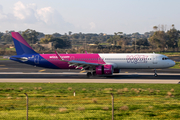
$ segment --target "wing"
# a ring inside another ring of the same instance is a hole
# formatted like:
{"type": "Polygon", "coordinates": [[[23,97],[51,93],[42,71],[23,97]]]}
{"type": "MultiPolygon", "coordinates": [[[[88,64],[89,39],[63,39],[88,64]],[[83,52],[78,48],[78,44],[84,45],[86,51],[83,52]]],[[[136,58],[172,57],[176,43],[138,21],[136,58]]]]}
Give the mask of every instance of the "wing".
{"type": "Polygon", "coordinates": [[[81,70],[84,70],[91,67],[94,68],[96,66],[102,65],[104,64],[92,63],[83,61],[79,61],[73,60],[69,61],[65,60],[55,51],[56,54],[59,60],[64,62],[68,62],[70,68],[70,66],[76,66],[76,69],[83,67],[82,68],[81,70]]]}

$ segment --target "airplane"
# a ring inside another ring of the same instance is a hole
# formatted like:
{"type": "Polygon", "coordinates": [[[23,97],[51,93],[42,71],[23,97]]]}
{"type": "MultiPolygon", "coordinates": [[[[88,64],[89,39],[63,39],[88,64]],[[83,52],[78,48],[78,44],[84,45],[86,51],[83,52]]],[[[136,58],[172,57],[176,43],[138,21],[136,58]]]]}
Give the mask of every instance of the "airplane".
{"type": "Polygon", "coordinates": [[[68,54],[70,53],[63,54],[59,54],[55,50],[55,54],[40,54],[34,51],[32,48],[18,32],[11,32],[14,43],[16,50],[17,55],[11,56],[10,59],[11,60],[35,66],[47,68],[58,69],[75,69],[86,70],[87,72],[87,76],[89,77],[97,75],[98,76],[106,76],[113,75],[113,73],[120,73],[121,68],[122,69],[154,69],[154,77],[158,76],[156,69],[168,68],[174,66],[175,62],[171,60],[166,56],[161,54],[149,53],[116,53],[112,54],[108,53],[87,53],[85,50],[85,53],[81,54],[68,54]]]}

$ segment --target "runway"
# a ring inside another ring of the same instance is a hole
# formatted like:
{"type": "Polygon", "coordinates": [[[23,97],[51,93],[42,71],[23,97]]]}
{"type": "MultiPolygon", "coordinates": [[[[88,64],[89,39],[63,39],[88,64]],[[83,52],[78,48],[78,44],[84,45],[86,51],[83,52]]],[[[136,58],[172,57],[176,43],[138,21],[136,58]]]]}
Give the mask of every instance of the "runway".
{"type": "MultiPolygon", "coordinates": [[[[7,72],[10,73],[8,72],[13,72],[30,73],[56,73],[71,72],[75,72],[77,73],[82,72],[78,69],[79,70],[71,69],[50,69],[38,67],[33,66],[21,63],[15,62],[16,61],[6,60],[0,60],[0,72],[5,72],[3,73],[7,72]]],[[[121,73],[152,73],[154,72],[153,69],[121,69],[121,73]]],[[[160,73],[180,73],[180,69],[157,69],[157,72],[160,73]]]]}
{"type": "Polygon", "coordinates": [[[147,80],[133,79],[134,80],[130,79],[123,79],[119,80],[113,79],[115,80],[103,79],[82,79],[84,80],[80,79],[52,79],[54,80],[48,79],[0,79],[0,82],[22,83],[141,83],[156,84],[179,84],[180,80],[163,80],[151,79],[147,80]]]}
{"type": "Polygon", "coordinates": [[[85,73],[43,73],[0,73],[0,82],[14,82],[33,83],[151,83],[170,84],[178,84],[180,81],[180,74],[170,73],[160,73],[158,77],[154,77],[152,73],[138,73],[134,74],[130,73],[120,73],[110,77],[95,77],[87,78],[85,73]]]}
{"type": "Polygon", "coordinates": [[[48,69],[30,66],[30,65],[23,64],[12,61],[7,60],[5,61],[0,61],[0,82],[10,82],[39,83],[150,83],[171,84],[178,84],[180,81],[180,70],[178,69],[158,69],[157,71],[159,76],[158,77],[154,77],[153,69],[137,69],[139,70],[131,69],[125,69],[121,70],[121,73],[115,74],[111,77],[97,76],[89,78],[86,77],[86,73],[79,73],[82,71],[78,70],[72,70],[66,69],[68,70],[54,69],[48,69]]]}

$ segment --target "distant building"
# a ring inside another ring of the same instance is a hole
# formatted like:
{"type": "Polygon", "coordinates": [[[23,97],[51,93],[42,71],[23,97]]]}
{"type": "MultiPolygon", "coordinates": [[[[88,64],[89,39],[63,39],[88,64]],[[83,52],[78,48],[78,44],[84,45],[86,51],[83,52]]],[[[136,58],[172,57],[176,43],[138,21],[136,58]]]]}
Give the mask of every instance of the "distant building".
{"type": "Polygon", "coordinates": [[[14,45],[10,45],[9,48],[15,48],[14,45]]]}
{"type": "Polygon", "coordinates": [[[97,44],[87,44],[90,46],[95,46],[97,44]]]}
{"type": "Polygon", "coordinates": [[[39,44],[45,48],[49,48],[51,51],[53,48],[53,42],[49,42],[48,44],[39,44]]]}
{"type": "Polygon", "coordinates": [[[3,44],[5,43],[1,44],[7,48],[14,48],[16,47],[12,44],[3,44]]]}
{"type": "Polygon", "coordinates": [[[48,44],[41,44],[37,43],[35,44],[31,44],[32,46],[36,46],[37,44],[45,48],[45,49],[49,49],[52,50],[53,48],[53,42],[49,42],[48,44]]]}

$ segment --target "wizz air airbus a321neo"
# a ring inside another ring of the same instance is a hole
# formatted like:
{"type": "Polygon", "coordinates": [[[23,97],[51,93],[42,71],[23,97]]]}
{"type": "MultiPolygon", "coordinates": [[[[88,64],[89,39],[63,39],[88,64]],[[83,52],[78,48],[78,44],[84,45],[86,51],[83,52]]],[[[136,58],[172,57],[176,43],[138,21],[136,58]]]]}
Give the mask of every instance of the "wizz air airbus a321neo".
{"type": "Polygon", "coordinates": [[[135,53],[107,54],[91,54],[87,53],[83,54],[58,54],[55,50],[55,54],[39,54],[34,51],[31,47],[23,38],[18,32],[11,32],[12,35],[14,43],[16,49],[17,55],[9,57],[11,58],[9,59],[19,62],[41,67],[57,69],[76,69],[87,70],[87,76],[100,75],[106,76],[111,75],[114,73],[120,73],[120,69],[154,69],[154,76],[157,76],[156,69],[166,68],[171,67],[175,65],[175,62],[169,59],[167,56],[159,54],[151,53],[152,54],[146,53],[135,53]]]}

